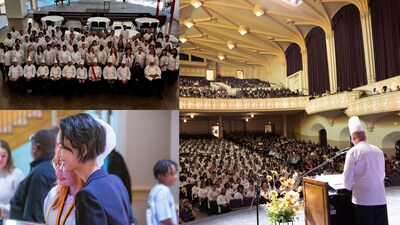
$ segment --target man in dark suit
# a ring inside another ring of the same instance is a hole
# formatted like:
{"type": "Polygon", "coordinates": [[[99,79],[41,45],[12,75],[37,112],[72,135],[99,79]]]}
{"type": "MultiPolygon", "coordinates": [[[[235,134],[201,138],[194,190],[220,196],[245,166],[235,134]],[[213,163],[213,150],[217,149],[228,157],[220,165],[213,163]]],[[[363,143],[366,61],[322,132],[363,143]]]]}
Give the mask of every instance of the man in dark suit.
{"type": "Polygon", "coordinates": [[[54,156],[55,145],[58,129],[52,129],[48,130],[41,130],[30,137],[31,143],[31,152],[34,159],[31,163],[31,169],[29,174],[19,185],[14,196],[10,202],[11,205],[10,218],[15,219],[38,222],[44,222],[43,209],[43,204],[47,194],[53,186],[56,178],[51,161],[54,156]]]}

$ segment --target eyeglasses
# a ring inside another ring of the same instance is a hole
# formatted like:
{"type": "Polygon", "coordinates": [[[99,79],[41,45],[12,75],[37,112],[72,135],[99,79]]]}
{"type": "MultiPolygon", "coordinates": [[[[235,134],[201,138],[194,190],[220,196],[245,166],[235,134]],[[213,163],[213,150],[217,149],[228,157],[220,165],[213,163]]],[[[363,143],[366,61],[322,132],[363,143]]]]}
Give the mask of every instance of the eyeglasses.
{"type": "Polygon", "coordinates": [[[4,154],[0,154],[0,158],[7,158],[8,156],[8,154],[6,153],[2,153],[4,154]]]}

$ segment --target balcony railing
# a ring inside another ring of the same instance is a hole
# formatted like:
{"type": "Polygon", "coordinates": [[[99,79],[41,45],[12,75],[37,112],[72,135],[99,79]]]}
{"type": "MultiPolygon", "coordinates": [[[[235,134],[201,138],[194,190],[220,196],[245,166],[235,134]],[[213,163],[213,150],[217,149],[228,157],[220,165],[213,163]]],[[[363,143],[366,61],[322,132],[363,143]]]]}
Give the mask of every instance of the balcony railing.
{"type": "Polygon", "coordinates": [[[337,94],[331,95],[329,95],[311,100],[305,105],[305,109],[308,114],[312,114],[322,112],[341,109],[345,109],[348,108],[350,102],[353,102],[354,100],[359,98],[360,93],[357,91],[353,92],[345,92],[337,94]]]}
{"type": "Polygon", "coordinates": [[[218,99],[206,98],[180,98],[180,110],[191,110],[222,111],[254,110],[270,111],[287,110],[304,110],[306,104],[309,100],[309,96],[305,97],[299,97],[277,98],[250,99],[228,99],[222,98],[218,99]]]}

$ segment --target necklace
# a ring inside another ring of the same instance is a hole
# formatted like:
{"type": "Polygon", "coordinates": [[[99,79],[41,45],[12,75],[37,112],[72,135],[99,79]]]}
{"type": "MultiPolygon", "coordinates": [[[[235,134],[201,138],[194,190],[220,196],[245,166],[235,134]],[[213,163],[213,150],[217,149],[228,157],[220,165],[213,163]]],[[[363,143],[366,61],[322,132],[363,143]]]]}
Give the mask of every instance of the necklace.
{"type": "MultiPolygon", "coordinates": [[[[65,205],[65,203],[67,199],[69,191],[69,187],[68,190],[65,195],[61,202],[61,207],[59,207],[56,219],[56,225],[60,225],[60,220],[61,220],[61,224],[61,225],[65,225],[65,223],[69,215],[74,207],[74,199],[68,208],[63,218],[61,219],[61,215],[65,205]]],[[[46,220],[46,225],[49,225],[48,220],[49,222],[49,217],[51,209],[54,206],[55,202],[54,200],[53,202],[47,213],[46,220]]]]}

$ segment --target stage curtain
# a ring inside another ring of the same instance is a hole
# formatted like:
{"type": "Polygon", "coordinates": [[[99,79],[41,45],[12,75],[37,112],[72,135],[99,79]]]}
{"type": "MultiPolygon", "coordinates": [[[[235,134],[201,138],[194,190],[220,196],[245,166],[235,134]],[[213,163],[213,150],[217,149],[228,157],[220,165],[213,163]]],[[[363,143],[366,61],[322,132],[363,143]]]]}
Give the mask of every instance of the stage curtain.
{"type": "Polygon", "coordinates": [[[348,88],[348,87],[353,88],[368,84],[367,83],[366,70],[364,53],[363,44],[362,31],[359,11],[357,7],[351,4],[340,9],[332,19],[332,27],[334,31],[337,77],[337,86],[344,90],[348,88]]]}
{"type": "Polygon", "coordinates": [[[310,95],[316,95],[321,94],[330,89],[329,84],[329,74],[327,56],[326,41],[326,37],[325,33],[322,28],[318,27],[314,27],[306,36],[306,42],[308,61],[308,71],[309,91],[310,95]]]}
{"type": "Polygon", "coordinates": [[[382,80],[399,75],[400,75],[400,0],[370,0],[369,4],[371,12],[372,29],[373,37],[374,49],[375,63],[376,81],[382,80]]]}
{"type": "Polygon", "coordinates": [[[299,46],[295,43],[293,43],[286,49],[285,54],[286,58],[286,62],[287,76],[289,76],[303,69],[302,66],[302,59],[301,50],[299,46]]]}

